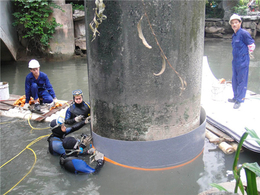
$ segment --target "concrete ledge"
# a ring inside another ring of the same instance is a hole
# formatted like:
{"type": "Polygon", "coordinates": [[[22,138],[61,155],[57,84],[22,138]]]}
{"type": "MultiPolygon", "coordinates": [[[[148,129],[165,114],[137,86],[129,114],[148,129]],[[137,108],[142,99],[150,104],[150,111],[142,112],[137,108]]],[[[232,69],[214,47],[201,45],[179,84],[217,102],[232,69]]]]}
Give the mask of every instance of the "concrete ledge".
{"type": "Polygon", "coordinates": [[[203,108],[201,108],[200,125],[199,127],[188,133],[183,135],[167,139],[154,141],[128,141],[116,140],[102,137],[93,132],[92,133],[93,139],[93,143],[96,149],[101,152],[105,154],[106,157],[118,163],[129,166],[145,168],[158,168],[174,166],[180,165],[189,161],[197,157],[202,151],[204,147],[205,130],[206,122],[206,114],[203,108]]]}

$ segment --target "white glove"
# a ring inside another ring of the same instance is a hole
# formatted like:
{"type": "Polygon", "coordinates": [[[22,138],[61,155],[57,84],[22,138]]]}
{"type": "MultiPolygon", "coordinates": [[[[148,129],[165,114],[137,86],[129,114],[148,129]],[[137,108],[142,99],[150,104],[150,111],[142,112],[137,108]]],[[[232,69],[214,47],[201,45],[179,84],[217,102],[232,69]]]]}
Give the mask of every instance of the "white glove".
{"type": "Polygon", "coordinates": [[[55,97],[53,100],[53,101],[55,105],[58,101],[59,100],[55,97]]]}
{"type": "Polygon", "coordinates": [[[83,115],[80,115],[74,118],[76,122],[78,122],[82,121],[83,117],[83,115]]]}
{"type": "Polygon", "coordinates": [[[24,109],[28,110],[29,106],[29,103],[25,103],[23,107],[24,109]]]}
{"type": "Polygon", "coordinates": [[[86,152],[91,155],[95,153],[95,149],[93,148],[91,148],[86,152]]]}
{"type": "Polygon", "coordinates": [[[87,117],[85,120],[85,124],[86,124],[90,123],[91,117],[92,116],[87,117]]]}
{"type": "Polygon", "coordinates": [[[100,160],[104,160],[104,154],[100,152],[96,151],[95,159],[96,161],[100,160]]]}
{"type": "Polygon", "coordinates": [[[252,54],[255,48],[255,44],[253,43],[254,44],[248,45],[249,53],[249,55],[250,59],[254,59],[254,58],[253,54],[252,54]]]}
{"type": "Polygon", "coordinates": [[[248,45],[249,53],[253,53],[253,52],[255,49],[255,44],[253,43],[250,45],[248,45]]]}

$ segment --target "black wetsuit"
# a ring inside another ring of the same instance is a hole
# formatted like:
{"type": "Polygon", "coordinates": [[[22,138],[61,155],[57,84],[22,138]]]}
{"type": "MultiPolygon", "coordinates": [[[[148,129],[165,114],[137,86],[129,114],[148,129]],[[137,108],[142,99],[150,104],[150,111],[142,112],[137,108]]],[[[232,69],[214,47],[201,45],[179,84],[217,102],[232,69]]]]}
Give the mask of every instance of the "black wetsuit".
{"type": "Polygon", "coordinates": [[[75,125],[66,128],[66,132],[64,132],[61,130],[61,126],[59,126],[56,128],[52,130],[52,133],[48,139],[49,145],[49,152],[54,155],[58,155],[65,154],[65,150],[63,146],[62,141],[65,137],[67,135],[73,132],[78,130],[85,125],[85,121],[80,121],[82,122],[76,123],[75,125]]]}
{"type": "Polygon", "coordinates": [[[90,104],[83,101],[79,104],[76,104],[75,102],[67,109],[65,117],[65,124],[72,124],[76,122],[75,120],[75,116],[76,117],[80,115],[83,115],[85,119],[86,118],[89,116],[90,116],[90,104]]]}
{"type": "Polygon", "coordinates": [[[67,157],[66,155],[62,155],[60,158],[60,165],[66,170],[70,172],[75,174],[82,173],[88,174],[91,173],[95,174],[99,172],[102,167],[104,163],[104,160],[99,159],[98,161],[97,159],[97,164],[95,168],[90,167],[84,160],[79,158],[80,157],[67,157]]]}

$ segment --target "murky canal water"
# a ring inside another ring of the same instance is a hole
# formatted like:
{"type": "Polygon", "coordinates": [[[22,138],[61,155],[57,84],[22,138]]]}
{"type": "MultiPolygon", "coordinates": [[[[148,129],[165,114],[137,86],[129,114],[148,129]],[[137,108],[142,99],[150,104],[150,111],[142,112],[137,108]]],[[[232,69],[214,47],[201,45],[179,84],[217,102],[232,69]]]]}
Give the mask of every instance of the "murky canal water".
{"type": "MultiPolygon", "coordinates": [[[[46,137],[29,146],[35,153],[28,149],[26,150],[4,167],[0,169],[1,194],[3,194],[23,178],[31,168],[36,160],[35,166],[29,175],[8,194],[60,194],[65,195],[69,194],[116,195],[128,194],[143,195],[171,194],[178,195],[195,195],[209,188],[211,183],[217,183],[231,181],[233,177],[227,175],[228,171],[232,169],[232,165],[234,154],[230,155],[225,155],[221,150],[215,149],[215,145],[209,143],[205,139],[205,148],[202,154],[193,162],[185,166],[165,171],[143,171],[133,170],[117,166],[107,162],[98,175],[74,175],[64,171],[59,165],[59,158],[51,155],[47,151],[47,144],[46,137]]],[[[75,89],[79,88],[83,90],[85,100],[88,101],[88,81],[86,60],[80,57],[79,59],[62,62],[51,62],[41,63],[41,71],[47,73],[52,83],[58,98],[68,100],[72,98],[71,92],[75,89]]],[[[50,133],[50,129],[41,129],[48,127],[48,123],[38,123],[31,120],[31,127],[26,120],[4,117],[0,117],[1,133],[1,158],[0,163],[2,165],[21,151],[30,143],[40,137],[50,133]]],[[[210,65],[216,77],[231,80],[231,47],[229,41],[205,41],[205,55],[208,56],[210,65]]],[[[1,81],[8,81],[10,93],[20,95],[24,95],[24,80],[29,71],[25,62],[19,62],[15,63],[1,64],[1,81]]],[[[260,94],[259,80],[260,74],[260,53],[255,53],[255,59],[250,63],[249,89],[260,94]]],[[[241,153],[240,162],[260,162],[260,155],[249,151],[241,153]]],[[[89,133],[89,126],[85,126],[80,130],[71,135],[79,138],[81,133],[89,133]]]]}

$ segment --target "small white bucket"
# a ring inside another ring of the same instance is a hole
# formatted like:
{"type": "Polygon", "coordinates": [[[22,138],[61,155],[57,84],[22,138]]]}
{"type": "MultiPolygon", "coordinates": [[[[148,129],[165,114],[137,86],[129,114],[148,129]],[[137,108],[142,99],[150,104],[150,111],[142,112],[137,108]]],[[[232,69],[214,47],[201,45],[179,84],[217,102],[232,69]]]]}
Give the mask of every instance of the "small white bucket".
{"type": "Polygon", "coordinates": [[[9,86],[7,82],[0,82],[0,100],[8,100],[9,98],[9,86]]]}

